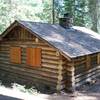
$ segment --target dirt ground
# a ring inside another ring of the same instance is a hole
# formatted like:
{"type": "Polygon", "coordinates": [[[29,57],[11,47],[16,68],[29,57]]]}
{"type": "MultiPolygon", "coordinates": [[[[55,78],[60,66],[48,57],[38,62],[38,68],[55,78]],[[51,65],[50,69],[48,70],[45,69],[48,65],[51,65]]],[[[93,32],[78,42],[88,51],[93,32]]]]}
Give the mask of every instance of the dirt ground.
{"type": "Polygon", "coordinates": [[[0,96],[0,100],[100,100],[100,94],[98,93],[78,93],[78,95],[74,97],[71,96],[73,95],[68,94],[64,95],[66,94],[62,95],[47,95],[45,94],[35,95],[31,96],[33,95],[27,95],[23,94],[19,95],[18,93],[16,94],[15,92],[15,95],[13,95],[9,94],[11,95],[3,94],[0,93],[1,95],[0,96]]]}
{"type": "Polygon", "coordinates": [[[20,91],[17,89],[13,89],[0,86],[0,100],[100,100],[100,77],[98,77],[93,84],[90,84],[88,83],[84,85],[80,88],[73,94],[69,94],[62,91],[61,94],[59,94],[55,93],[50,95],[38,93],[34,94],[25,93],[21,91],[20,91]]]}

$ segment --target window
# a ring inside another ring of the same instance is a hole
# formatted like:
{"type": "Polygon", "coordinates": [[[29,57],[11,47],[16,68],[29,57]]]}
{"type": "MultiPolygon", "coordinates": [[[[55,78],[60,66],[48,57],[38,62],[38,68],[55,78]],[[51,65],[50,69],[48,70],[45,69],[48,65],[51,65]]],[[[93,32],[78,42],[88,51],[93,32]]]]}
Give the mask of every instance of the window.
{"type": "Polygon", "coordinates": [[[21,62],[21,48],[19,47],[11,47],[10,50],[10,60],[12,63],[16,63],[20,64],[21,62]]]}
{"type": "Polygon", "coordinates": [[[27,48],[26,53],[27,51],[27,60],[26,58],[27,62],[27,66],[28,65],[35,67],[35,66],[40,67],[41,65],[41,48],[27,48]]]}

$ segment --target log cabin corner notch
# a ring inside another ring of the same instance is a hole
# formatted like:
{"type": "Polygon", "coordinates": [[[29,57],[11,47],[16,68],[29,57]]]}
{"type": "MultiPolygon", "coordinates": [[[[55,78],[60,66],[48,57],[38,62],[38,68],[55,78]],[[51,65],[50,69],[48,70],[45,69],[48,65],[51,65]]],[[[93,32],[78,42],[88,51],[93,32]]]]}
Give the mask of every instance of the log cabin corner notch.
{"type": "Polygon", "coordinates": [[[24,83],[31,83],[35,85],[39,88],[39,86],[43,87],[44,88],[48,88],[48,86],[50,90],[55,90],[59,91],[63,89],[71,90],[71,91],[75,90],[75,88],[83,84],[89,78],[93,78],[99,75],[100,73],[100,39],[98,34],[90,30],[83,27],[73,26],[69,28],[64,28],[59,25],[55,25],[44,23],[35,22],[23,21],[16,21],[9,26],[2,34],[0,44],[0,76],[1,80],[3,78],[2,73],[4,73],[8,75],[11,80],[24,83]]]}

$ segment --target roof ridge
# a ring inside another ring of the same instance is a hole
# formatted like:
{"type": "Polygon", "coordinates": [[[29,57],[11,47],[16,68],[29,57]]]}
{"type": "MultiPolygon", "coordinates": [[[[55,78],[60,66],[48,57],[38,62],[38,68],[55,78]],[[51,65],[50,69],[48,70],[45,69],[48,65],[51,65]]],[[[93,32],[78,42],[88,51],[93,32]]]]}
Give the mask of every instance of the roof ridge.
{"type": "MultiPolygon", "coordinates": [[[[47,24],[52,25],[56,25],[56,24],[54,24],[46,22],[40,22],[36,21],[38,22],[34,21],[36,22],[29,20],[30,21],[26,20],[16,20],[14,21],[21,22],[25,22],[34,23],[47,24]]],[[[57,24],[57,26],[58,25],[60,24],[57,24]]]]}

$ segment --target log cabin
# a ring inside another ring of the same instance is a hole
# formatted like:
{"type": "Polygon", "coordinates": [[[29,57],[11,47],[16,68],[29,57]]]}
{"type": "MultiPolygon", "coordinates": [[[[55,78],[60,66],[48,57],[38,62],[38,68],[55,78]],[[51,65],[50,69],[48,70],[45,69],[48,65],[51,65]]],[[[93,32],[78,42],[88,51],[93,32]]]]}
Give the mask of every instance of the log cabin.
{"type": "Polygon", "coordinates": [[[65,15],[64,17],[60,18],[59,19],[59,24],[52,24],[36,22],[26,21],[17,21],[17,20],[14,22],[2,33],[0,43],[0,79],[3,80],[7,80],[20,83],[21,84],[31,84],[35,86],[39,89],[41,90],[46,89],[52,91],[60,91],[64,89],[71,91],[73,91],[78,87],[82,85],[86,82],[86,80],[90,78],[90,79],[95,78],[95,77],[100,75],[100,35],[84,27],[74,26],[72,26],[71,21],[72,23],[71,18],[65,15]]]}

